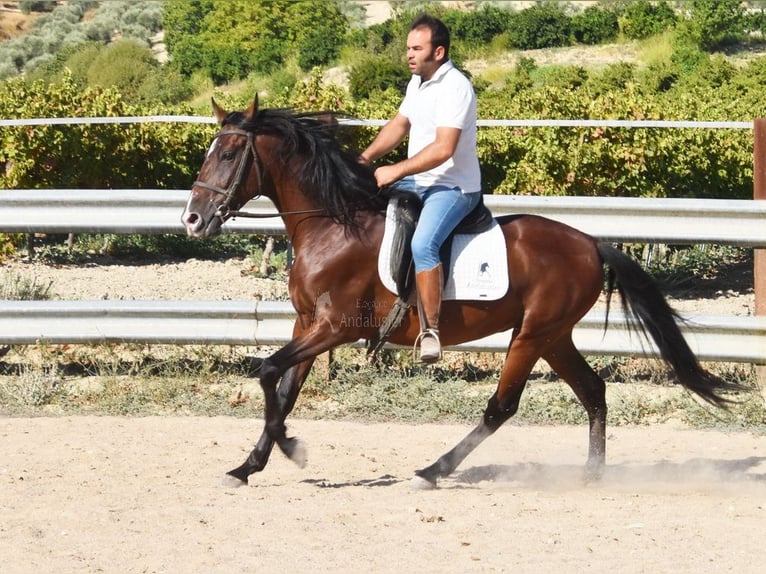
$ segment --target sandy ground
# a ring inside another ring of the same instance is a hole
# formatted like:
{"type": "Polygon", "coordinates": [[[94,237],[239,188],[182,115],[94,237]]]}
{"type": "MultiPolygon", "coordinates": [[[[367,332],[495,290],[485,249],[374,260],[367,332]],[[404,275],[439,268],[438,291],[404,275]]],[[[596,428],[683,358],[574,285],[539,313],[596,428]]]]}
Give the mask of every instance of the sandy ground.
{"type": "Polygon", "coordinates": [[[715,572],[762,573],[766,552],[761,536],[766,518],[766,437],[745,433],[701,432],[665,426],[613,429],[609,431],[607,472],[602,483],[585,485],[581,478],[586,449],[586,428],[506,426],[489,439],[436,491],[414,491],[408,482],[414,470],[432,461],[465,434],[469,427],[453,425],[408,425],[293,420],[289,430],[307,442],[310,463],[302,470],[276,452],[269,467],[242,489],[220,487],[221,473],[242,461],[261,428],[257,421],[227,418],[150,418],[66,417],[60,418],[0,418],[0,561],[2,573],[55,572],[403,572],[666,572],[685,573],[715,572]]]}

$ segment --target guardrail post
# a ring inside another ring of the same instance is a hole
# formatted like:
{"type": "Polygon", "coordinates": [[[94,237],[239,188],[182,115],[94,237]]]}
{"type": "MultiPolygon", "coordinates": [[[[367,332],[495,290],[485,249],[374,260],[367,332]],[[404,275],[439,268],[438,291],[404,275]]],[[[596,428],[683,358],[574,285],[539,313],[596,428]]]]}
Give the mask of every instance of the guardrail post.
{"type": "MultiPolygon", "coordinates": [[[[759,118],[754,120],[754,200],[766,200],[766,118],[759,118]]],[[[754,249],[754,279],[755,315],[766,315],[766,249],[754,249]]],[[[762,394],[766,401],[766,365],[756,366],[756,371],[762,394]]]]}

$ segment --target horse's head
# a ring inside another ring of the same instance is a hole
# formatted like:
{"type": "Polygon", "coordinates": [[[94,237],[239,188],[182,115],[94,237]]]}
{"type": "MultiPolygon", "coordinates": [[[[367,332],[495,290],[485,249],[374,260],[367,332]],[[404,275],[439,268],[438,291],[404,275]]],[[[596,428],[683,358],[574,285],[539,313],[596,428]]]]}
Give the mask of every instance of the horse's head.
{"type": "Polygon", "coordinates": [[[188,236],[202,238],[210,237],[220,233],[222,224],[230,217],[230,212],[238,210],[250,199],[260,193],[262,165],[256,149],[254,132],[237,126],[250,125],[258,110],[258,100],[257,95],[252,103],[242,114],[230,114],[224,110],[213,99],[212,103],[215,115],[221,127],[208,150],[198,178],[194,183],[182,217],[188,236]],[[236,115],[244,116],[234,123],[231,119],[236,115]],[[255,177],[250,176],[254,172],[255,177]]]}

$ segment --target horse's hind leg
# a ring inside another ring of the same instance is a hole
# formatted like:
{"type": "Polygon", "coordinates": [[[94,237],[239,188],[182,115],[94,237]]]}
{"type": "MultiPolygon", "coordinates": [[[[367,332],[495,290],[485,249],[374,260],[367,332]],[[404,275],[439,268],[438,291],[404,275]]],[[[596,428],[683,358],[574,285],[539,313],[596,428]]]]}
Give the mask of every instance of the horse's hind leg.
{"type": "Polygon", "coordinates": [[[498,402],[496,393],[490,398],[481,422],[451,450],[443,455],[434,463],[428,467],[417,471],[413,484],[416,488],[436,488],[438,478],[444,478],[451,474],[472,451],[488,437],[492,435],[500,426],[514,414],[518,408],[518,404],[524,385],[522,384],[518,391],[518,397],[511,408],[502,408],[498,402]]]}
{"type": "MultiPolygon", "coordinates": [[[[303,384],[314,362],[314,357],[287,370],[283,376],[276,393],[277,405],[283,421],[287,417],[294,407],[296,401],[303,384]]],[[[269,435],[265,428],[256,444],[256,445],[243,464],[227,473],[227,477],[233,477],[232,487],[247,484],[248,476],[265,468],[274,445],[274,441],[269,435]]]]}
{"type": "Polygon", "coordinates": [[[497,390],[489,400],[481,422],[462,440],[452,449],[427,468],[416,471],[416,481],[414,485],[418,487],[436,487],[438,478],[445,477],[452,473],[463,460],[484,440],[491,435],[505,422],[517,412],[521,396],[525,387],[527,379],[535,363],[540,356],[539,345],[534,339],[528,339],[515,332],[503,367],[497,390]]]}
{"type": "Polygon", "coordinates": [[[587,463],[587,471],[590,478],[599,478],[603,472],[605,461],[606,437],[606,423],[607,407],[605,397],[605,383],[590,366],[582,355],[573,344],[570,333],[557,341],[551,349],[547,350],[543,357],[560,377],[571,387],[586,411],[589,421],[589,449],[587,463]]]}

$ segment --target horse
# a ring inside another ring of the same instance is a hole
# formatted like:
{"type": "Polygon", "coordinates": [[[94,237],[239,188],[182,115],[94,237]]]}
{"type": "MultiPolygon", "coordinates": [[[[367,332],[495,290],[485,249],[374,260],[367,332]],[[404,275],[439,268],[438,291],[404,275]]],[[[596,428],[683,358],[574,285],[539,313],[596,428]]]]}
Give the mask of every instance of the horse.
{"type": "MultiPolygon", "coordinates": [[[[243,111],[227,112],[212,99],[213,110],[220,127],[208,151],[181,218],[189,237],[206,238],[219,234],[222,225],[255,196],[269,197],[281,215],[295,254],[289,277],[289,294],[297,315],[290,342],[261,362],[260,383],[264,396],[264,429],[246,461],[225,475],[231,485],[247,485],[249,476],[265,469],[274,444],[301,468],[306,462],[305,446],[295,437],[288,437],[285,424],[317,355],[341,345],[376,338],[376,330],[397,298],[380,280],[376,261],[384,231],[387,197],[377,186],[371,168],[360,164],[354,154],[337,140],[337,120],[332,112],[298,113],[288,109],[259,108],[257,96],[243,111]]],[[[477,425],[457,445],[428,466],[415,472],[414,481],[425,487],[436,487],[439,479],[449,476],[477,446],[516,413],[532,367],[541,357],[570,386],[587,413],[590,428],[585,474],[597,480],[606,464],[606,384],[572,343],[573,326],[593,307],[603,290],[609,303],[613,291],[619,294],[627,323],[653,341],[680,384],[713,405],[724,407],[732,400],[726,393],[743,389],[738,384],[727,382],[703,369],[676,324],[681,318],[669,305],[655,281],[633,259],[611,244],[605,243],[567,225],[535,215],[517,214],[497,218],[506,246],[510,287],[502,298],[490,301],[443,301],[440,329],[442,344],[451,346],[510,329],[514,329],[497,385],[477,425]]],[[[412,345],[420,330],[416,306],[409,307],[390,336],[391,344],[412,345]]]]}

